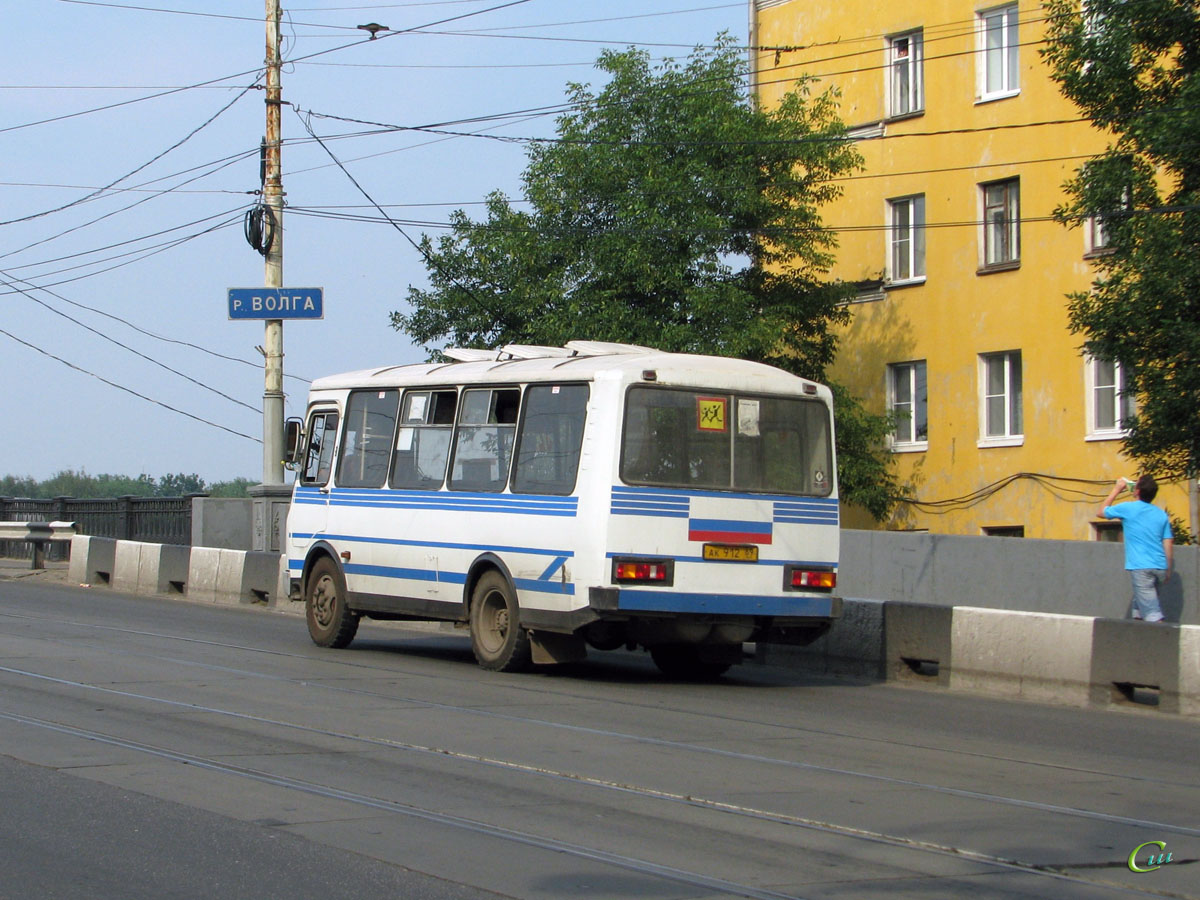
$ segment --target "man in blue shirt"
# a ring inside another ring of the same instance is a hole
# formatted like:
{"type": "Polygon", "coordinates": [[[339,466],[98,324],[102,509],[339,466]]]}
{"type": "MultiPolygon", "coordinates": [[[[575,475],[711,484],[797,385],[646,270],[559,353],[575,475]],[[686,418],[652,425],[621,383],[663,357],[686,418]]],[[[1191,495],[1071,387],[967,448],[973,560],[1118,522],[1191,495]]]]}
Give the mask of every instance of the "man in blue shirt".
{"type": "Polygon", "coordinates": [[[1157,493],[1157,483],[1151,475],[1142,475],[1132,487],[1123,479],[1119,478],[1098,512],[1101,517],[1121,520],[1123,524],[1125,555],[1125,569],[1130,572],[1133,589],[1131,612],[1133,618],[1151,622],[1163,621],[1163,616],[1158,596],[1158,586],[1168,578],[1173,568],[1173,536],[1167,514],[1152,503],[1157,493]],[[1113,500],[1128,487],[1134,495],[1134,501],[1112,506],[1113,500]]]}

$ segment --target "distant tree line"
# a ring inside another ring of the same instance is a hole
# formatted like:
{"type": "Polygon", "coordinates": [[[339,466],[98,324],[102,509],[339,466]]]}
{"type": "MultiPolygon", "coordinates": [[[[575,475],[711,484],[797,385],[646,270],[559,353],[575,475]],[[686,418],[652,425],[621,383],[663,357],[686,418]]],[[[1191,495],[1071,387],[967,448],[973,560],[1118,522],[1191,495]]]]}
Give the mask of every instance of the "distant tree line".
{"type": "Polygon", "coordinates": [[[62,496],[90,499],[111,498],[129,495],[141,497],[175,497],[193,493],[205,493],[214,497],[246,497],[248,488],[258,482],[247,478],[238,478],[209,485],[197,474],[167,474],[157,478],[144,474],[133,477],[109,474],[91,475],[82,470],[78,471],[67,469],[44,481],[10,475],[0,476],[0,496],[36,499],[49,499],[62,496]]]}

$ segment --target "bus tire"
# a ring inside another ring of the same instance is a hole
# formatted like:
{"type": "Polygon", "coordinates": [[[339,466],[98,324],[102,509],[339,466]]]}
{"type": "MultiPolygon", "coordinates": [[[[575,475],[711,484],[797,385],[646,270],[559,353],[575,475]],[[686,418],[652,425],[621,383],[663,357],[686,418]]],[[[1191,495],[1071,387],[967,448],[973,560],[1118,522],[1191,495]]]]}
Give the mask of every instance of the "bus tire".
{"type": "Polygon", "coordinates": [[[343,576],[335,562],[327,557],[323,557],[314,564],[308,578],[305,601],[306,617],[310,638],[319,646],[338,649],[348,646],[355,636],[359,623],[359,616],[348,608],[343,576]]]}
{"type": "Polygon", "coordinates": [[[520,626],[519,609],[514,591],[505,576],[497,570],[491,570],[482,575],[473,590],[470,608],[470,632],[473,653],[480,667],[491,671],[514,672],[529,669],[532,657],[528,632],[520,626]]]}
{"type": "Polygon", "coordinates": [[[716,679],[725,673],[731,666],[730,662],[710,661],[702,659],[698,644],[662,644],[650,647],[649,651],[652,659],[661,672],[668,677],[692,681],[704,681],[716,679]]]}

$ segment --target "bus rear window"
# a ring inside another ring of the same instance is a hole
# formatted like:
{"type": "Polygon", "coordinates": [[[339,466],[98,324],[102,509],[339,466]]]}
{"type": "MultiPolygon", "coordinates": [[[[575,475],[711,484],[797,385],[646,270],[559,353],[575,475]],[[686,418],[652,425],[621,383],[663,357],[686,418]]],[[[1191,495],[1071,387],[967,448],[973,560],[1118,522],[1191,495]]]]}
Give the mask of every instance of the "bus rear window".
{"type": "Polygon", "coordinates": [[[828,408],[818,400],[691,391],[639,386],[631,389],[627,396],[622,444],[621,477],[625,483],[675,487],[826,496],[832,492],[833,478],[828,408]]]}

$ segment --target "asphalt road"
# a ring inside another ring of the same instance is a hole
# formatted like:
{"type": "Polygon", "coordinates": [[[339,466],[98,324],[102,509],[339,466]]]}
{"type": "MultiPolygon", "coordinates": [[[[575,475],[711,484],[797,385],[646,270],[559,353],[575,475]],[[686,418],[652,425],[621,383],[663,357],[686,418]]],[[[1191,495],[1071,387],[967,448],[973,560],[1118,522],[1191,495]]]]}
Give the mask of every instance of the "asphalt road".
{"type": "Polygon", "coordinates": [[[581,665],[525,675],[488,674],[474,665],[465,634],[364,624],[351,649],[324,651],[310,644],[301,618],[254,608],[225,608],[20,580],[0,581],[0,898],[424,897],[613,898],[1035,898],[1200,897],[1200,722],[1141,709],[1092,711],[951,695],[932,689],[818,679],[751,664],[712,684],[672,683],[639,654],[601,654],[581,665]],[[1134,861],[1144,869],[1151,851],[1172,856],[1153,871],[1131,872],[1129,853],[1147,842],[1134,861]]]}

